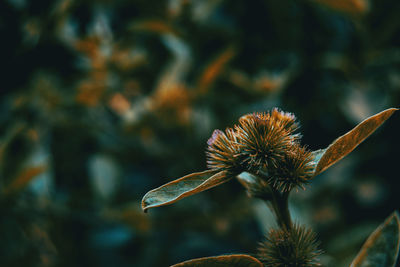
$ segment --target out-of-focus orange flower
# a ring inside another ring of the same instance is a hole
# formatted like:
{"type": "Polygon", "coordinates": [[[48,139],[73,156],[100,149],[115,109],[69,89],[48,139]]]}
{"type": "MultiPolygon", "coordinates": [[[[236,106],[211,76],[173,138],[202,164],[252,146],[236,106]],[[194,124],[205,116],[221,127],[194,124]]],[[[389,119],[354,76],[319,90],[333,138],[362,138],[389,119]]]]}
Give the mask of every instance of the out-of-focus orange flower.
{"type": "Polygon", "coordinates": [[[166,123],[169,124],[187,125],[189,121],[190,117],[191,107],[191,99],[188,91],[185,87],[178,85],[163,90],[159,90],[153,95],[152,102],[152,109],[156,116],[166,123]]]}
{"type": "Polygon", "coordinates": [[[92,107],[96,106],[98,104],[106,89],[106,86],[101,82],[95,82],[88,80],[90,81],[85,81],[83,82],[77,87],[78,93],[76,97],[76,101],[87,106],[92,107]]]}
{"type": "Polygon", "coordinates": [[[229,61],[235,56],[236,52],[234,48],[233,47],[229,47],[226,49],[221,53],[212,61],[207,65],[200,77],[198,84],[198,89],[200,94],[203,94],[207,92],[210,87],[221,73],[223,72],[224,68],[229,61]]]}
{"type": "Polygon", "coordinates": [[[109,105],[113,111],[114,110],[117,113],[121,115],[125,114],[130,108],[131,105],[129,101],[125,96],[120,93],[116,93],[110,98],[109,103],[109,105]]]}

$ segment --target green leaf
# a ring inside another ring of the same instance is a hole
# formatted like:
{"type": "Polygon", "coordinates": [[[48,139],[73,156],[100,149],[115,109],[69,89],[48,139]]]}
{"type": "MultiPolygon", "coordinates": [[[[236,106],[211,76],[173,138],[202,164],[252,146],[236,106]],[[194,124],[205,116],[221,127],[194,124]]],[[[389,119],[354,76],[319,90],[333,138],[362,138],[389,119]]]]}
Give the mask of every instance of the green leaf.
{"type": "Polygon", "coordinates": [[[252,256],[239,254],[240,255],[229,255],[210,257],[195,259],[187,261],[171,266],[172,267],[203,267],[201,266],[208,267],[221,267],[225,266],[240,267],[263,267],[263,264],[258,260],[252,256]]]}
{"type": "Polygon", "coordinates": [[[399,251],[400,237],[400,221],[398,213],[395,212],[386,219],[384,223],[379,226],[369,237],[362,247],[360,251],[356,257],[353,261],[350,267],[393,267],[395,266],[399,251]]]}
{"type": "Polygon", "coordinates": [[[183,198],[193,195],[229,181],[232,177],[228,175],[225,171],[217,172],[211,170],[207,170],[202,172],[194,173],[175,180],[157,188],[150,191],[143,197],[142,202],[142,208],[146,213],[147,209],[166,205],[171,204],[183,198]]]}
{"type": "Polygon", "coordinates": [[[314,172],[314,176],[318,175],[334,164],[340,160],[352,151],[361,143],[381,125],[398,109],[394,108],[390,108],[379,113],[366,119],[359,124],[349,132],[336,139],[333,143],[328,146],[328,148],[315,151],[313,153],[315,157],[314,162],[316,166],[314,172]]]}

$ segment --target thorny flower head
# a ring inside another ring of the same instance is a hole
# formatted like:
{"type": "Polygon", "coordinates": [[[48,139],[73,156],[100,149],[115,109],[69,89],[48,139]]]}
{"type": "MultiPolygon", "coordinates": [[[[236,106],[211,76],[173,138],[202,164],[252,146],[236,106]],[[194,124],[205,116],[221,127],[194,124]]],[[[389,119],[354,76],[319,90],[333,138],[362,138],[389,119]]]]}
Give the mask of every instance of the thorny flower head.
{"type": "Polygon", "coordinates": [[[212,170],[219,171],[226,171],[232,176],[240,174],[243,170],[265,177],[265,181],[258,187],[270,186],[282,192],[287,192],[296,187],[304,188],[304,184],[308,183],[311,178],[313,169],[312,163],[312,154],[305,148],[300,146],[299,141],[300,135],[296,133],[299,127],[298,122],[293,114],[281,111],[275,108],[270,112],[249,114],[240,118],[239,124],[232,128],[227,128],[224,132],[219,130],[215,130],[212,136],[208,141],[207,158],[208,167],[212,170]]]}
{"type": "Polygon", "coordinates": [[[289,266],[294,267],[312,267],[321,266],[318,262],[318,257],[322,252],[318,248],[319,244],[316,239],[316,235],[312,230],[299,225],[293,225],[290,230],[284,229],[271,229],[264,243],[262,243],[258,253],[258,258],[263,262],[265,266],[274,267],[285,267],[289,266]]]}
{"type": "Polygon", "coordinates": [[[296,143],[292,145],[290,150],[284,155],[283,160],[279,162],[279,167],[271,173],[268,180],[270,185],[282,192],[287,192],[291,190],[296,187],[304,189],[304,185],[308,184],[312,177],[314,169],[312,152],[303,147],[296,143]]]}
{"type": "Polygon", "coordinates": [[[208,168],[220,171],[228,171],[228,173],[232,175],[236,175],[243,171],[243,169],[240,160],[240,153],[239,146],[236,133],[233,129],[227,128],[224,132],[220,130],[215,130],[213,133],[211,138],[207,141],[208,146],[206,154],[207,156],[207,160],[208,168]]]}
{"type": "Polygon", "coordinates": [[[268,171],[279,167],[279,162],[283,160],[286,152],[289,151],[291,146],[299,139],[299,135],[294,133],[298,128],[298,124],[295,119],[295,116],[289,113],[282,112],[275,108],[271,113],[255,113],[246,115],[240,118],[238,126],[235,127],[238,135],[240,151],[243,157],[248,170],[258,173],[261,171],[268,171]]]}

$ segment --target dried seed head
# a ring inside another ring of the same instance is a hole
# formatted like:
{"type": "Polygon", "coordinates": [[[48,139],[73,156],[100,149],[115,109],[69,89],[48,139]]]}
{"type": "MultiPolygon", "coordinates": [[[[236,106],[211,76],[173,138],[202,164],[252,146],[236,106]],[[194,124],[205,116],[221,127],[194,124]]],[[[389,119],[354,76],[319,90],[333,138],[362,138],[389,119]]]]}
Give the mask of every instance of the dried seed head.
{"type": "Polygon", "coordinates": [[[271,113],[255,113],[246,115],[240,118],[239,125],[235,128],[238,136],[240,152],[244,159],[244,164],[247,168],[250,171],[258,173],[262,170],[269,172],[272,169],[278,168],[279,162],[283,160],[285,155],[294,142],[295,144],[299,138],[299,135],[293,133],[298,129],[298,125],[293,114],[282,112],[275,108],[271,113]]]}
{"type": "Polygon", "coordinates": [[[215,130],[210,138],[207,142],[208,146],[206,154],[207,156],[207,162],[208,168],[220,171],[227,170],[230,174],[235,175],[239,174],[243,169],[241,164],[239,148],[236,132],[232,128],[227,128],[224,132],[220,130],[215,130]]]}
{"type": "Polygon", "coordinates": [[[318,249],[319,243],[316,239],[316,235],[312,230],[299,225],[294,225],[290,230],[282,229],[272,229],[264,242],[259,249],[257,258],[261,260],[265,266],[274,267],[310,267],[321,266],[318,262],[318,256],[322,254],[321,250],[318,249]]]}
{"type": "Polygon", "coordinates": [[[268,180],[269,184],[278,190],[282,192],[287,192],[291,190],[296,187],[304,189],[304,185],[308,184],[312,177],[314,168],[313,161],[313,157],[311,151],[310,151],[296,143],[291,146],[290,150],[286,152],[283,158],[279,163],[279,167],[271,172],[268,180]]]}

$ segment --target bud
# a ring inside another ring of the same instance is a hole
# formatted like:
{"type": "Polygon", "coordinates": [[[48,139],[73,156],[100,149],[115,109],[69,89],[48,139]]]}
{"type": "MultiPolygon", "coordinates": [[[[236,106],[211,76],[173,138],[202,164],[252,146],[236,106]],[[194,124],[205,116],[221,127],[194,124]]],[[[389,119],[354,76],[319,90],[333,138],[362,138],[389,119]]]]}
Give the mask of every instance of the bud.
{"type": "Polygon", "coordinates": [[[321,266],[318,261],[318,256],[322,254],[321,250],[318,249],[319,243],[316,239],[316,234],[311,230],[299,225],[293,225],[292,229],[272,229],[264,242],[259,249],[257,258],[261,260],[264,266],[275,267],[285,267],[289,266],[294,267],[312,267],[321,266]]]}
{"type": "Polygon", "coordinates": [[[312,152],[296,143],[291,146],[290,150],[286,152],[283,158],[279,163],[279,167],[271,172],[268,181],[271,186],[282,192],[287,192],[292,190],[293,188],[298,187],[304,189],[304,185],[309,183],[313,175],[314,166],[312,152]]]}

